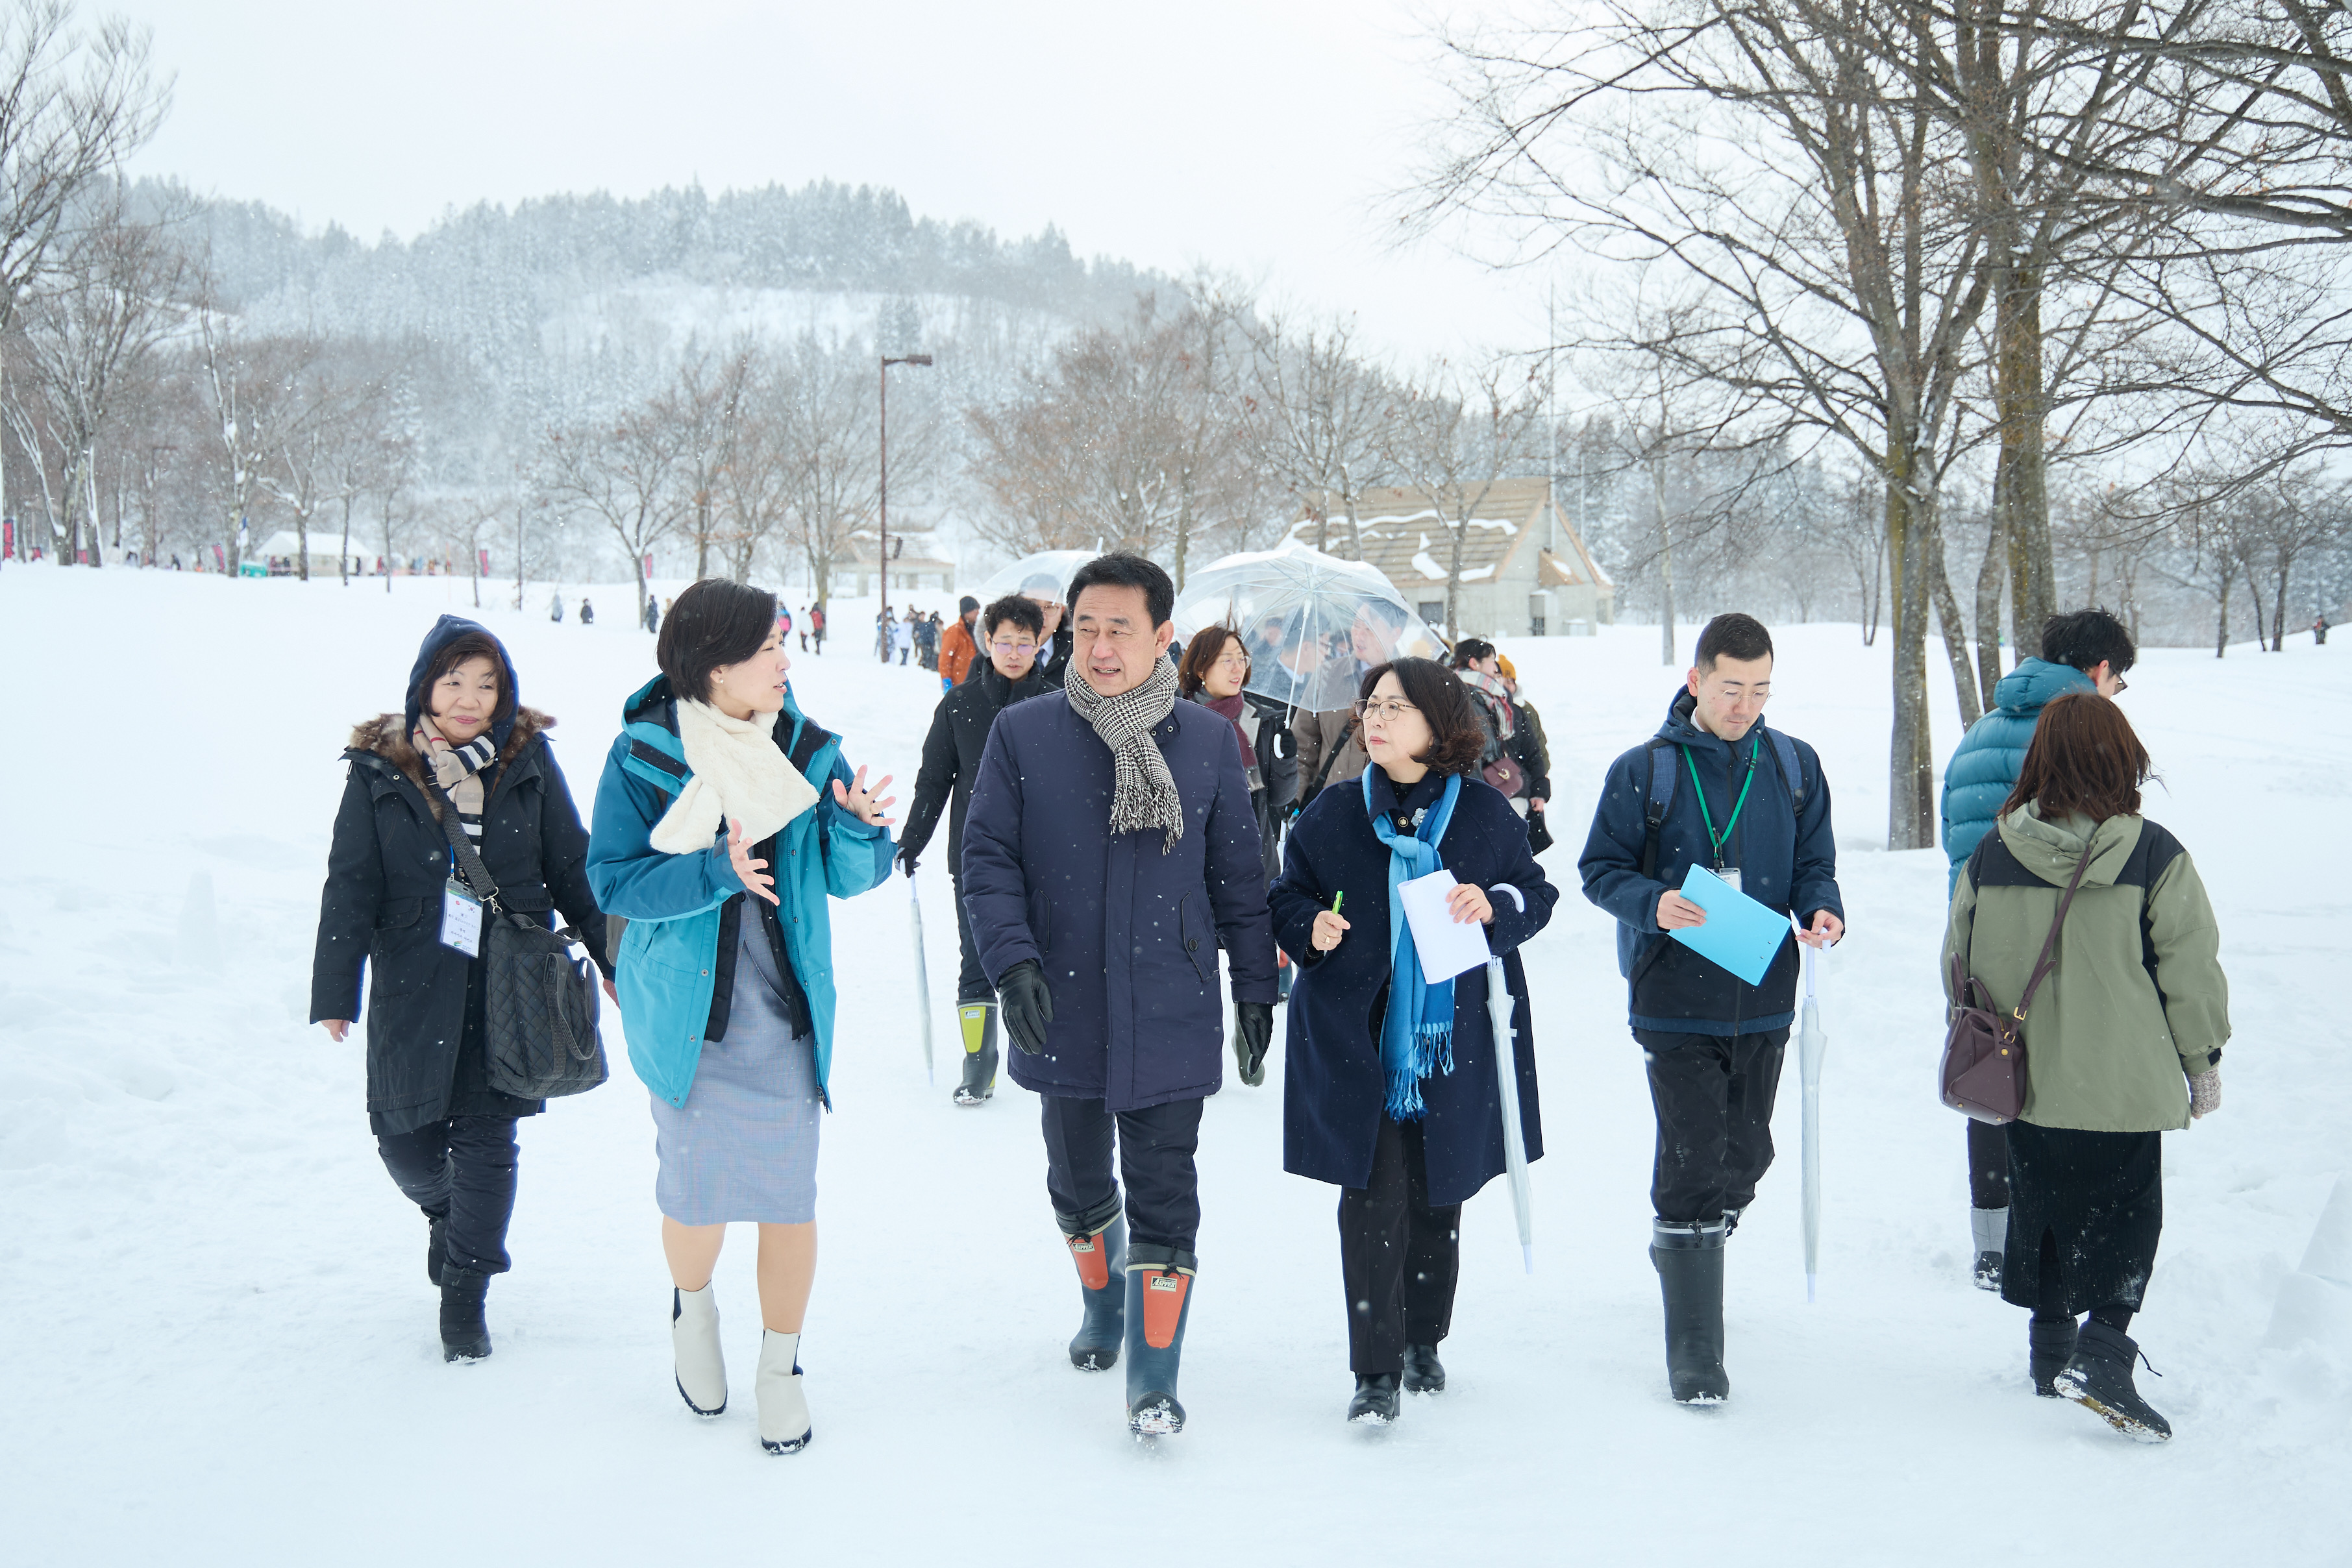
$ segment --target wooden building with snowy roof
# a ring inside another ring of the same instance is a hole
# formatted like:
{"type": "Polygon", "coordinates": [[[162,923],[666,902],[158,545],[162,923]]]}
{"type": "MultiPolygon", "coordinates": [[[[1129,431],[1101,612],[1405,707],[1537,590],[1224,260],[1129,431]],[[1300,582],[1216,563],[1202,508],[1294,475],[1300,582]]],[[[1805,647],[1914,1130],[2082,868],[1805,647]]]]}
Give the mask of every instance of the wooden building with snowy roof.
{"type": "MultiPolygon", "coordinates": [[[[1591,556],[1560,505],[1549,477],[1500,479],[1474,496],[1465,531],[1456,636],[1591,635],[1597,625],[1613,623],[1613,584],[1591,556]]],[[[1362,559],[1380,569],[1428,624],[1445,630],[1445,603],[1453,540],[1449,520],[1462,512],[1454,495],[1385,486],[1360,492],[1355,508],[1362,559]]],[[[1310,496],[1288,536],[1345,559],[1353,553],[1347,517],[1337,497],[1310,496]]]]}

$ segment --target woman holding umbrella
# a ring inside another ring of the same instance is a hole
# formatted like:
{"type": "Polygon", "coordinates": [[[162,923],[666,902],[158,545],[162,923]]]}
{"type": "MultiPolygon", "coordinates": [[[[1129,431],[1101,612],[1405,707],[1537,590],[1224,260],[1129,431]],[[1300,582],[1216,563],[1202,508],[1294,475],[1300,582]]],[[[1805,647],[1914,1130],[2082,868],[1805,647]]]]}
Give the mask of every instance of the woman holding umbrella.
{"type": "Polygon", "coordinates": [[[1432,981],[1423,972],[1396,898],[1401,883],[1444,870],[1456,880],[1447,904],[1456,921],[1481,923],[1490,949],[1503,956],[1517,1039],[1517,1082],[1528,1158],[1542,1153],[1526,985],[1517,949],[1546,925],[1558,894],[1530,854],[1524,827],[1507,801],[1475,774],[1485,735],[1463,685],[1435,661],[1408,657],[1367,672],[1356,707],[1370,761],[1358,784],[1327,789],[1294,823],[1270,897],[1277,942],[1301,967],[1291,998],[1285,1062],[1285,1169],[1339,1186],[1340,1251],[1355,1392],[1348,1419],[1383,1425],[1398,1416],[1401,1389],[1434,1394],[1445,1385],[1436,1347],[1449,1330],[1457,1270],[1459,1206],[1507,1167],[1496,1049],[1481,975],[1432,981]]]}

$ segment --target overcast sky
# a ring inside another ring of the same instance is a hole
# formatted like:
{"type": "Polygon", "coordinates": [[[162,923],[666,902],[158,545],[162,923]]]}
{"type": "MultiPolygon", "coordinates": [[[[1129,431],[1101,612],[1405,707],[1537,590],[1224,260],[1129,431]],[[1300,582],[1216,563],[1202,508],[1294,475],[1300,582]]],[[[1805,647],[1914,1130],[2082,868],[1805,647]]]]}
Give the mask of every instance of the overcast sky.
{"type": "Polygon", "coordinates": [[[629,195],[698,178],[709,191],[826,178],[895,187],[921,215],[982,220],[1008,238],[1056,224],[1077,250],[1180,271],[1200,262],[1240,273],[1280,300],[1355,314],[1365,338],[1402,358],[1538,342],[1543,320],[1534,279],[1494,275],[1439,246],[1391,249],[1375,207],[1409,172],[1415,132],[1437,104],[1417,9],[1391,0],[1202,0],[1156,7],[1024,0],[808,5],[723,0],[415,0],[369,5],[284,0],[84,0],[150,24],[158,64],[176,77],[173,110],[134,171],[179,176],[202,192],[272,203],[315,229],[335,221],[362,236],[415,234],[451,207],[594,188],[629,195]]]}

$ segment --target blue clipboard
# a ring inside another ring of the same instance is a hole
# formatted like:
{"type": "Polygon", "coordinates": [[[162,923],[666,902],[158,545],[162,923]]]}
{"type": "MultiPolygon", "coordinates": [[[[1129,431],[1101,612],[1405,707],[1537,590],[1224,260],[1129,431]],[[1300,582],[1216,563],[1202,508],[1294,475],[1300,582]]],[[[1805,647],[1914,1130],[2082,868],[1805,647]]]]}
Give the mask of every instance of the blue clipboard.
{"type": "Polygon", "coordinates": [[[1693,864],[1679,892],[1707,913],[1705,925],[1671,930],[1666,935],[1753,986],[1759,984],[1792,928],[1790,916],[1767,907],[1700,866],[1693,864]]]}

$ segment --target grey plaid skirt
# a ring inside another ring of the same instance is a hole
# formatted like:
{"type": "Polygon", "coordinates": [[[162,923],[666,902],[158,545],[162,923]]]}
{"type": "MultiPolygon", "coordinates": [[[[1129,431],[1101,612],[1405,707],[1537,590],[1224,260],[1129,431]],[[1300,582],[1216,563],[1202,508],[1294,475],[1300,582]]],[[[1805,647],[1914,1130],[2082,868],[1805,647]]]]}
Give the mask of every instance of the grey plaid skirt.
{"type": "Polygon", "coordinates": [[[814,1221],[820,1114],[813,1039],[793,1032],[777,985],[775,960],[757,919],[745,918],[734,971],[734,990],[724,1040],[705,1042],[685,1105],[674,1108],[658,1095],[651,1096],[659,1165],[656,1196],[661,1213],[680,1224],[697,1226],[739,1221],[796,1225],[814,1221]]]}

